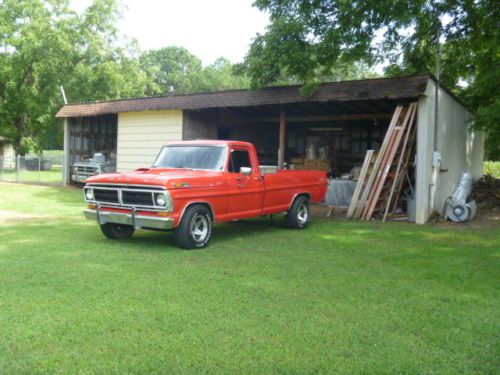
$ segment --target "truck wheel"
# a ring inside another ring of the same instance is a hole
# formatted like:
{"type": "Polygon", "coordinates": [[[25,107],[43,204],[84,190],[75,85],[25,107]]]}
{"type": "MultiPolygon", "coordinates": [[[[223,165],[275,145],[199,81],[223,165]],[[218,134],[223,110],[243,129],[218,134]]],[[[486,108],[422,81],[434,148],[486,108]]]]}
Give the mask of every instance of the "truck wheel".
{"type": "Polygon", "coordinates": [[[208,243],[211,236],[212,228],[212,223],[211,214],[205,205],[194,205],[187,208],[178,227],[174,232],[174,240],[176,245],[184,249],[193,249],[205,247],[208,243]]]}
{"type": "Polygon", "coordinates": [[[102,232],[107,238],[112,239],[123,239],[131,237],[135,231],[133,226],[120,224],[106,223],[100,226],[102,232]]]}
{"type": "Polygon", "coordinates": [[[310,212],[309,199],[305,196],[298,196],[294,201],[292,205],[288,211],[285,218],[286,226],[292,229],[302,229],[306,228],[310,220],[310,212]]]}

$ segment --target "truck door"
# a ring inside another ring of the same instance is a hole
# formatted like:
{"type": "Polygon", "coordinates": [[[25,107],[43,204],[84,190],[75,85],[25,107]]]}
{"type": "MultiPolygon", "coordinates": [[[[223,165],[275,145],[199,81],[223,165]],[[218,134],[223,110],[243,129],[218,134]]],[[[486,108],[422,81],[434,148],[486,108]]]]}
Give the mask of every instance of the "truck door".
{"type": "Polygon", "coordinates": [[[256,161],[248,148],[231,148],[228,163],[228,169],[230,192],[228,203],[228,219],[236,219],[257,216],[261,214],[264,195],[264,182],[256,161]],[[251,168],[251,171],[245,171],[245,168],[251,168]],[[248,173],[242,173],[242,167],[243,171],[248,173]]]}

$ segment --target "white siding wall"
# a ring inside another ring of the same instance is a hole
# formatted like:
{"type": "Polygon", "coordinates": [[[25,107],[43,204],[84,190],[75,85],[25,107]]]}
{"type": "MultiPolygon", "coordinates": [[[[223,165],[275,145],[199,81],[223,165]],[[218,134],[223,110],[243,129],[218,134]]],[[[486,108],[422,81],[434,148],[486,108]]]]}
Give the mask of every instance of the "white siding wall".
{"type": "Polygon", "coordinates": [[[16,157],[16,153],[14,147],[15,146],[9,145],[5,145],[4,148],[4,155],[2,155],[3,157],[13,159],[16,157]]]}
{"type": "Polygon", "coordinates": [[[436,186],[433,198],[433,209],[441,212],[445,201],[453,190],[463,172],[467,171],[472,174],[474,179],[480,178],[483,174],[484,138],[484,133],[471,130],[471,115],[464,106],[459,103],[444,90],[440,90],[440,101],[438,125],[437,143],[438,151],[442,154],[441,170],[448,170],[441,172],[437,171],[436,176],[436,186]]]}
{"type": "Polygon", "coordinates": [[[15,168],[16,166],[16,153],[13,146],[11,145],[4,145],[3,154],[4,155],[0,155],[3,159],[3,168],[15,168]]]}
{"type": "Polygon", "coordinates": [[[168,110],[164,111],[152,111],[120,113],[118,117],[117,161],[117,171],[128,171],[143,167],[148,167],[153,163],[161,148],[165,144],[170,141],[182,140],[182,132],[183,114],[181,110],[168,110]]]}
{"type": "Polygon", "coordinates": [[[422,224],[427,222],[430,212],[429,198],[431,189],[432,174],[433,170],[432,165],[432,157],[434,137],[434,86],[428,84],[426,95],[421,97],[418,102],[417,135],[416,190],[416,223],[422,224]]]}
{"type": "Polygon", "coordinates": [[[434,146],[434,102],[435,82],[430,79],[426,94],[419,102],[417,173],[417,223],[425,223],[432,211],[442,212],[444,202],[452,192],[462,173],[468,171],[475,179],[481,177],[484,151],[484,133],[470,130],[470,124],[471,115],[463,105],[458,102],[443,89],[439,89],[439,112],[437,136],[437,149],[441,154],[442,159],[440,167],[432,168],[432,157],[434,146]]]}

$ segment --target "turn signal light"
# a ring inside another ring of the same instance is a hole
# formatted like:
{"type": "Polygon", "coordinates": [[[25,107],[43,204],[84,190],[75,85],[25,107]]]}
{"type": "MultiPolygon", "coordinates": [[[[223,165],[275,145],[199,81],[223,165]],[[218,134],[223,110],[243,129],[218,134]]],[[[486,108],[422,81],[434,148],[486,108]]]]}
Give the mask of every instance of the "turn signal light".
{"type": "Polygon", "coordinates": [[[96,209],[96,205],[94,204],[88,204],[88,208],[91,209],[96,209]]]}

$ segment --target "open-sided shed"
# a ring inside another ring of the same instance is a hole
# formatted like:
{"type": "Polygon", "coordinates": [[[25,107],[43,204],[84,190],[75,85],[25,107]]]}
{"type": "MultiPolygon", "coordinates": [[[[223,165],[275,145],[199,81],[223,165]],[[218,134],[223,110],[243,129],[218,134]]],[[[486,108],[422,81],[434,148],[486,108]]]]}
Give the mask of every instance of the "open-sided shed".
{"type": "Polygon", "coordinates": [[[235,139],[253,142],[257,147],[262,163],[299,168],[318,168],[327,170],[332,176],[338,176],[356,166],[360,166],[368,149],[378,150],[396,107],[414,102],[418,103],[417,118],[417,144],[414,164],[416,211],[416,223],[425,223],[433,210],[440,211],[462,172],[469,171],[475,177],[482,175],[483,137],[481,133],[469,131],[471,115],[464,105],[443,87],[436,91],[436,81],[431,75],[321,83],[311,95],[303,95],[301,86],[288,86],[270,87],[257,90],[233,90],[183,95],[70,104],[64,106],[56,115],[65,120],[65,169],[67,182],[71,165],[81,156],[103,151],[116,157],[118,171],[125,171],[149,165],[153,162],[161,146],[170,141],[197,139],[235,139]],[[439,93],[439,108],[437,125],[435,125],[435,92],[439,93]]]}

